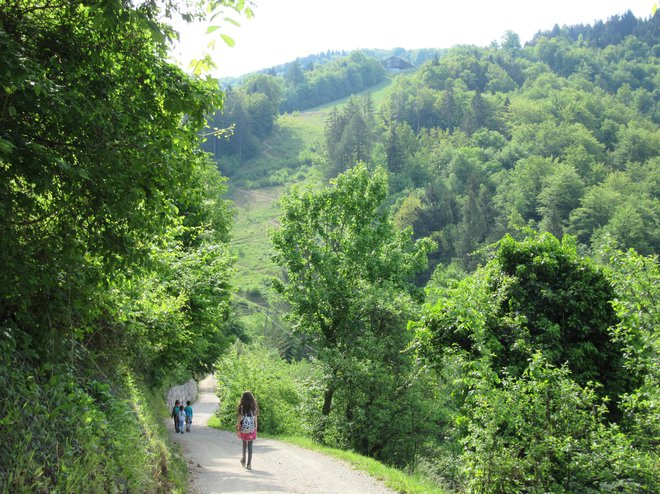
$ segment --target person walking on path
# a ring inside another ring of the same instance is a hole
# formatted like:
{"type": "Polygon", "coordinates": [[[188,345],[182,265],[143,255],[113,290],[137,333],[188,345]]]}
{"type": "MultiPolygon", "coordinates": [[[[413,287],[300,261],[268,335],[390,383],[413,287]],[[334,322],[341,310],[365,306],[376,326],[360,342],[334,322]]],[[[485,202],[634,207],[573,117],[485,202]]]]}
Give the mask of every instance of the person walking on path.
{"type": "Polygon", "coordinates": [[[179,413],[180,401],[176,400],[172,410],[171,413],[171,417],[173,418],[175,431],[177,433],[179,433],[179,413]]]}
{"type": "Polygon", "coordinates": [[[185,409],[183,405],[179,405],[178,416],[178,428],[180,433],[184,435],[185,420],[186,416],[185,409]]]}
{"type": "Polygon", "coordinates": [[[249,391],[245,391],[240,399],[237,412],[237,422],[236,427],[238,436],[242,441],[242,457],[240,461],[241,465],[251,471],[251,465],[253,449],[253,441],[257,438],[258,422],[258,407],[257,402],[253,394],[249,391]],[[246,449],[247,451],[247,463],[246,460],[246,449]]]}
{"type": "Polygon", "coordinates": [[[185,412],[185,418],[186,430],[187,432],[191,432],[191,427],[193,419],[193,409],[191,405],[191,404],[190,400],[186,401],[186,406],[184,410],[185,412]]]}

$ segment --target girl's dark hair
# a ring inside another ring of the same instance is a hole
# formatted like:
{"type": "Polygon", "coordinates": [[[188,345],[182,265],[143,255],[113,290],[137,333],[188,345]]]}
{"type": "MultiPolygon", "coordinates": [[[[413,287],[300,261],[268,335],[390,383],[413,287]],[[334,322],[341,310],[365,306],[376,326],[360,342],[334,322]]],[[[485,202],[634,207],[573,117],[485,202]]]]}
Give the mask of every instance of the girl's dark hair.
{"type": "Polygon", "coordinates": [[[257,402],[253,394],[249,391],[245,391],[242,395],[238,407],[238,413],[241,415],[247,414],[258,415],[258,407],[257,402]]]}

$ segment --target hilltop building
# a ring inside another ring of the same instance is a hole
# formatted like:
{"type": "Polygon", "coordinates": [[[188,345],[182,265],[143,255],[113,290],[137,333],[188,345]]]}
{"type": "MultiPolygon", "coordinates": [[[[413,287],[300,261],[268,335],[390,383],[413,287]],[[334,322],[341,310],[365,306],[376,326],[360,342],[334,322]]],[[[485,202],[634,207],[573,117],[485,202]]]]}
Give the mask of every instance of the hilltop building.
{"type": "Polygon", "coordinates": [[[413,65],[402,59],[396,56],[392,56],[382,61],[382,64],[385,69],[391,71],[402,71],[407,70],[413,68],[413,65]]]}

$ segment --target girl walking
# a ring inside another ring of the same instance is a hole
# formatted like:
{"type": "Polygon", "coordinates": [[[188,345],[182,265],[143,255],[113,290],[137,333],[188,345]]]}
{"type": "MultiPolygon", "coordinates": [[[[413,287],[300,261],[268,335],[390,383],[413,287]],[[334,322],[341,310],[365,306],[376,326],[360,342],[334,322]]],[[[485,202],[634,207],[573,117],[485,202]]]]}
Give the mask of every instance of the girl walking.
{"type": "Polygon", "coordinates": [[[179,432],[184,435],[184,427],[186,415],[184,406],[180,404],[178,414],[178,421],[179,419],[178,426],[179,432]]]}
{"type": "Polygon", "coordinates": [[[242,441],[242,454],[241,465],[251,471],[252,450],[253,442],[256,439],[258,426],[258,407],[257,402],[254,396],[251,392],[247,391],[242,394],[238,407],[237,414],[237,435],[242,441]],[[247,451],[247,464],[246,461],[246,449],[247,451]]]}

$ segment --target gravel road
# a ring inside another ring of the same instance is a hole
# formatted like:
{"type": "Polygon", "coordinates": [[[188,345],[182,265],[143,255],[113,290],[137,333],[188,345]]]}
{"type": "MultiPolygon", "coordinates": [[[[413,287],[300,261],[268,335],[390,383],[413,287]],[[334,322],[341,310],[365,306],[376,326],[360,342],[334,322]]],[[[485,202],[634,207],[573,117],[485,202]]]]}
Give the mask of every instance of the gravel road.
{"type": "Polygon", "coordinates": [[[252,470],[246,470],[240,465],[241,443],[232,433],[211,428],[206,425],[219,404],[214,392],[216,383],[212,377],[200,382],[199,397],[194,404],[194,421],[191,433],[179,434],[174,433],[171,419],[167,421],[173,441],[181,444],[190,472],[190,492],[194,494],[239,493],[273,493],[336,494],[369,493],[377,494],[394,493],[377,480],[341,461],[321,454],[273,440],[259,438],[254,442],[252,470]]]}

